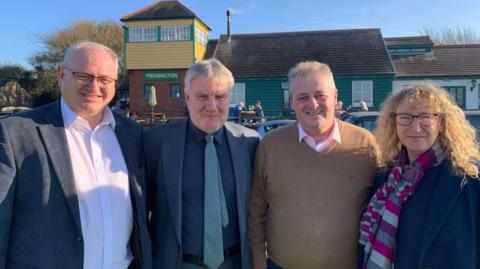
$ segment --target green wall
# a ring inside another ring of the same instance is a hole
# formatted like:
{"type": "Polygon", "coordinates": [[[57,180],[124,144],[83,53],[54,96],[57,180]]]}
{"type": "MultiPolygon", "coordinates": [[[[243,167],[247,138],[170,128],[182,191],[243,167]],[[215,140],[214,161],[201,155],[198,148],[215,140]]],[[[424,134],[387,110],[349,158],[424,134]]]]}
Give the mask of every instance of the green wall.
{"type": "MultiPolygon", "coordinates": [[[[246,90],[245,95],[245,99],[246,105],[254,105],[256,100],[260,100],[266,117],[275,118],[282,112],[285,117],[290,114],[289,108],[285,109],[284,110],[282,82],[286,82],[288,78],[238,78],[234,81],[238,83],[245,83],[246,90]]],[[[392,90],[392,84],[393,76],[348,76],[335,78],[336,85],[339,92],[338,99],[344,103],[344,108],[348,107],[352,102],[352,80],[373,80],[374,106],[371,110],[378,110],[381,103],[392,90]]]]}

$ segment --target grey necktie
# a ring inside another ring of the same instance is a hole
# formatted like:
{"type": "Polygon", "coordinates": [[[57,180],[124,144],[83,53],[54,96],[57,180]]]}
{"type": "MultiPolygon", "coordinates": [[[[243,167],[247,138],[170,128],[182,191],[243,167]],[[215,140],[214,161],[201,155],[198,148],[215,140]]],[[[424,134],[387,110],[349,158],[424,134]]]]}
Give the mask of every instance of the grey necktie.
{"type": "Polygon", "coordinates": [[[221,178],[219,165],[212,135],[206,135],[205,160],[204,198],[204,262],[209,268],[214,269],[218,268],[224,260],[224,255],[222,231],[222,226],[225,227],[228,225],[228,216],[221,178]]]}

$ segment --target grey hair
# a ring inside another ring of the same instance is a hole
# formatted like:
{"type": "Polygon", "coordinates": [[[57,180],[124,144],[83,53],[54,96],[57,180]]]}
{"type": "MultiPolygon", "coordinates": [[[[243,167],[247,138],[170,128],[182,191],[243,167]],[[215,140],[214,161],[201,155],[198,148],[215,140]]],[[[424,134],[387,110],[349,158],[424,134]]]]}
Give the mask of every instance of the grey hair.
{"type": "Polygon", "coordinates": [[[289,87],[291,91],[292,89],[291,84],[299,77],[306,77],[313,74],[318,73],[322,73],[325,77],[331,84],[334,90],[336,88],[334,80],[333,75],[330,68],[327,64],[321,63],[317,61],[305,61],[299,63],[294,67],[289,70],[288,77],[289,87]]]}
{"type": "Polygon", "coordinates": [[[64,58],[61,64],[63,66],[67,65],[68,61],[69,62],[76,52],[82,49],[91,48],[99,49],[103,50],[109,54],[115,63],[116,71],[117,73],[118,71],[118,57],[116,53],[110,48],[104,45],[95,42],[89,41],[82,41],[75,43],[68,48],[65,53],[64,58]]]}
{"type": "Polygon", "coordinates": [[[229,91],[233,88],[234,83],[234,79],[232,74],[230,70],[222,64],[219,60],[212,58],[213,59],[203,60],[198,62],[194,64],[188,69],[186,73],[184,82],[185,82],[184,92],[187,93],[191,90],[191,84],[192,80],[199,76],[202,76],[207,79],[213,79],[211,78],[217,79],[226,83],[229,91]]]}

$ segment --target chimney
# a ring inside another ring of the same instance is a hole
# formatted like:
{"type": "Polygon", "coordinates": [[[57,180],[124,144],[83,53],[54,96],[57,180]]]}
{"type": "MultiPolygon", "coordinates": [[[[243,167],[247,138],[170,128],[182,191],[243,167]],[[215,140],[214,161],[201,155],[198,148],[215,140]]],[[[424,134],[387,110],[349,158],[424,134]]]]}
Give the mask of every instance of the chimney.
{"type": "Polygon", "coordinates": [[[228,42],[232,41],[231,40],[230,27],[230,9],[227,9],[226,13],[227,17],[227,34],[228,42]]]}

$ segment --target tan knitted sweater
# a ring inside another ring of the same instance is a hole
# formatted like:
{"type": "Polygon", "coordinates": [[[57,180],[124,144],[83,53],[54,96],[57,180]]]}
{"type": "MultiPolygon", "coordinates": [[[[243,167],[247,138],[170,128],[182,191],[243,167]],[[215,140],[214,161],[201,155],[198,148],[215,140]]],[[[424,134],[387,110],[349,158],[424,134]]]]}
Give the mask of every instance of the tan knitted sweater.
{"type": "Polygon", "coordinates": [[[377,146],[373,135],[364,129],[338,120],[341,137],[341,145],[334,141],[324,152],[317,153],[303,142],[298,142],[299,137],[296,123],[269,133],[261,142],[257,151],[251,194],[251,202],[249,210],[249,235],[252,247],[254,269],[266,268],[266,251],[271,259],[282,267],[290,269],[331,268],[335,269],[355,268],[356,262],[359,218],[367,202],[367,196],[373,180],[376,166],[377,146]]]}

